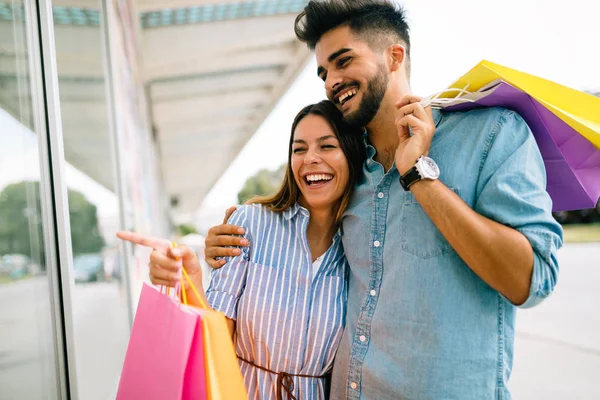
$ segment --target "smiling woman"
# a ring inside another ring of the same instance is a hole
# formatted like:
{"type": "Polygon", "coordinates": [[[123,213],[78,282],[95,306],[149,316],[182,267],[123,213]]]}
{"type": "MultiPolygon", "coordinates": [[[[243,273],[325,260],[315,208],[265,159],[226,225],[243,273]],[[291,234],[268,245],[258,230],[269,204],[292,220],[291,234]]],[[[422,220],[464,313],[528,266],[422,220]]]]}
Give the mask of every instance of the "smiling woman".
{"type": "MultiPolygon", "coordinates": [[[[284,391],[295,398],[324,399],[328,390],[327,379],[345,324],[347,264],[340,238],[339,225],[354,186],[362,175],[362,163],[366,155],[361,129],[354,129],[345,124],[341,114],[331,102],[325,101],[303,108],[296,117],[292,126],[286,173],[281,189],[272,197],[251,199],[231,216],[230,223],[243,227],[243,236],[251,244],[231,258],[226,266],[214,270],[206,298],[213,308],[224,313],[227,318],[231,332],[237,335],[235,346],[245,384],[250,398],[271,399],[282,398],[284,391]]],[[[165,246],[156,246],[150,257],[150,277],[154,284],[175,286],[179,264],[173,257],[180,257],[184,267],[196,287],[202,288],[202,270],[195,254],[188,248],[181,246],[176,255],[165,246]]],[[[121,232],[118,237],[143,245],[160,242],[138,235],[121,232]]]]}
{"type": "Polygon", "coordinates": [[[335,223],[339,223],[350,198],[353,183],[360,179],[362,164],[366,156],[362,138],[363,130],[346,124],[341,113],[331,101],[324,101],[304,108],[298,113],[292,125],[288,154],[288,163],[282,188],[275,195],[268,197],[259,197],[248,200],[246,204],[263,204],[272,211],[282,212],[298,202],[305,207],[310,206],[318,208],[324,204],[328,207],[334,206],[336,210],[335,223]],[[331,198],[338,198],[337,202],[331,202],[331,198]]]}

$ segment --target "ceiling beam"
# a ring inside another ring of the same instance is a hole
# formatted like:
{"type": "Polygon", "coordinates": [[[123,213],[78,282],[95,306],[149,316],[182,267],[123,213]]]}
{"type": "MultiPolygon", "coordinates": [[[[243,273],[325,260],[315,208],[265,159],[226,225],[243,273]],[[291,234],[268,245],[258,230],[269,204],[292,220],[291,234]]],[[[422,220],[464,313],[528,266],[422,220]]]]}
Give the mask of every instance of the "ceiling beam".
{"type": "Polygon", "coordinates": [[[222,74],[215,76],[203,76],[199,78],[191,78],[183,80],[176,80],[169,82],[157,82],[150,85],[150,94],[152,101],[158,101],[167,100],[179,97],[200,96],[211,96],[217,93],[245,90],[249,89],[264,88],[271,85],[277,80],[282,68],[275,67],[266,69],[228,74],[222,74]]]}
{"type": "MultiPolygon", "coordinates": [[[[135,5],[137,10],[141,12],[152,11],[156,11],[167,8],[173,9],[193,7],[209,5],[213,5],[234,2],[231,0],[138,0],[135,5]]],[[[256,0],[235,0],[235,3],[245,3],[254,1],[256,0]]]]}
{"type": "Polygon", "coordinates": [[[159,60],[167,58],[174,61],[189,60],[190,56],[195,54],[216,56],[233,55],[258,48],[271,48],[295,41],[293,26],[295,15],[279,15],[281,16],[264,17],[260,19],[245,19],[193,24],[165,26],[165,27],[145,29],[143,33],[143,48],[144,60],[159,60]]]}
{"type": "Polygon", "coordinates": [[[219,108],[231,109],[253,107],[264,103],[269,97],[268,91],[264,90],[252,90],[248,91],[242,91],[235,95],[230,94],[220,95],[219,94],[209,97],[205,97],[182,100],[177,100],[155,104],[153,108],[154,121],[160,125],[180,121],[190,121],[200,111],[208,112],[208,110],[219,108]]]}
{"type": "Polygon", "coordinates": [[[215,56],[201,52],[192,54],[185,58],[175,59],[168,57],[157,57],[153,63],[147,58],[148,62],[145,71],[145,81],[153,83],[169,80],[210,77],[211,74],[222,75],[231,72],[241,72],[245,70],[250,70],[272,68],[279,68],[287,64],[294,54],[293,47],[280,47],[272,49],[262,49],[251,52],[246,52],[233,56],[215,56]]]}

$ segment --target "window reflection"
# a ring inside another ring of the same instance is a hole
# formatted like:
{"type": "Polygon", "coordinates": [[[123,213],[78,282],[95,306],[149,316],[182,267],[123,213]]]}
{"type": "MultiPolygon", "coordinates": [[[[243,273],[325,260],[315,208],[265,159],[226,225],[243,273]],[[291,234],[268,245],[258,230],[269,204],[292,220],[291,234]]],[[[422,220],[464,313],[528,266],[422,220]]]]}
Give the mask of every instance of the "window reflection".
{"type": "Polygon", "coordinates": [[[55,336],[51,317],[52,313],[42,230],[44,223],[41,212],[40,183],[40,161],[38,155],[38,138],[33,130],[32,105],[32,92],[38,88],[31,87],[26,30],[26,22],[23,17],[23,4],[19,2],[0,3],[0,305],[0,386],[2,399],[58,399],[55,351],[55,336]]]}
{"type": "Polygon", "coordinates": [[[54,7],[54,27],[65,157],[67,162],[66,181],[68,188],[69,211],[73,260],[74,291],[72,295],[73,318],[79,397],[88,400],[114,398],[128,339],[129,330],[127,300],[123,277],[123,264],[114,233],[119,229],[119,203],[116,195],[115,166],[111,148],[107,86],[103,32],[100,25],[100,1],[87,3],[86,8],[54,7]]]}

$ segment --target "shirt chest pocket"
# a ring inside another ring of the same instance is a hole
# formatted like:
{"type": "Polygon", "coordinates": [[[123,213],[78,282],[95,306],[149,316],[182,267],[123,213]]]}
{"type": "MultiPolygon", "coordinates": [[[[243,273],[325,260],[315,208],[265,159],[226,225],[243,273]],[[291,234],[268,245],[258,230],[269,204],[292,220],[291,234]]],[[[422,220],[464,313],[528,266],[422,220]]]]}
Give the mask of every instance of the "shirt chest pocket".
{"type": "MultiPolygon", "coordinates": [[[[451,250],[451,246],[439,231],[432,221],[415,198],[412,193],[406,191],[402,208],[401,219],[401,249],[402,251],[423,259],[427,259],[437,257],[446,253],[451,250]]],[[[451,188],[457,195],[458,189],[451,188]]]]}

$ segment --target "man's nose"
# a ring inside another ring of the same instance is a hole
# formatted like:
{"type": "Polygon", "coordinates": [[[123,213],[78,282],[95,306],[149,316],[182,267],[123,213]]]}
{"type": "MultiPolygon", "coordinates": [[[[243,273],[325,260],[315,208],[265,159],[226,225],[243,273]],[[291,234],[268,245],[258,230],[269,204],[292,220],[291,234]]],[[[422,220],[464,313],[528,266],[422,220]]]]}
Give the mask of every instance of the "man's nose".
{"type": "Polygon", "coordinates": [[[338,74],[333,73],[329,73],[325,81],[325,88],[328,93],[332,96],[334,95],[334,92],[339,86],[342,82],[342,77],[338,74]]]}

